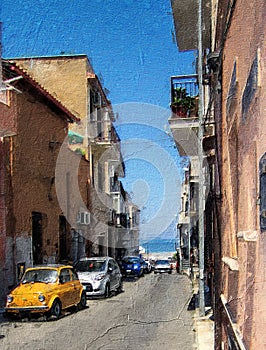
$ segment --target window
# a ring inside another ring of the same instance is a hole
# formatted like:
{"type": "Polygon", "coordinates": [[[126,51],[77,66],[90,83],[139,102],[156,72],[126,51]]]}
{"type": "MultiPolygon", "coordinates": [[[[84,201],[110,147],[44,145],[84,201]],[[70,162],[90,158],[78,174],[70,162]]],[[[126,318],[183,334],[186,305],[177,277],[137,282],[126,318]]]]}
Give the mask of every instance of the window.
{"type": "Polygon", "coordinates": [[[259,62],[259,50],[252,64],[246,84],[243,94],[242,99],[242,120],[244,121],[247,119],[249,110],[252,102],[255,95],[255,93],[259,84],[258,74],[259,68],[258,70],[259,62]]]}
{"type": "Polygon", "coordinates": [[[69,269],[63,269],[60,274],[60,282],[63,283],[69,282],[71,279],[70,277],[70,273],[69,269]]]}
{"type": "Polygon", "coordinates": [[[86,211],[83,211],[82,209],[78,212],[77,217],[77,223],[84,225],[89,225],[90,223],[90,213],[86,211]]]}
{"type": "Polygon", "coordinates": [[[118,269],[118,265],[117,264],[114,260],[110,260],[111,268],[112,266],[113,270],[117,270],[118,269]]]}
{"type": "Polygon", "coordinates": [[[108,266],[108,271],[110,271],[110,268],[112,272],[114,268],[114,267],[112,263],[110,262],[112,261],[109,261],[108,266]]]}
{"type": "Polygon", "coordinates": [[[79,280],[78,276],[76,272],[77,271],[71,270],[72,274],[72,280],[79,280]]]}

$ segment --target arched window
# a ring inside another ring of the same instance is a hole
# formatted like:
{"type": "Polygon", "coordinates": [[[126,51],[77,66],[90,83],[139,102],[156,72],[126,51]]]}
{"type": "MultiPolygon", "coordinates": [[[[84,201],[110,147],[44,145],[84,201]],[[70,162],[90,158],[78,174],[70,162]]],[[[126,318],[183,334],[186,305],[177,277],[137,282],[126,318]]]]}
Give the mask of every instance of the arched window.
{"type": "Polygon", "coordinates": [[[262,157],[260,161],[259,167],[260,175],[260,227],[261,231],[266,231],[266,152],[262,157]]]}

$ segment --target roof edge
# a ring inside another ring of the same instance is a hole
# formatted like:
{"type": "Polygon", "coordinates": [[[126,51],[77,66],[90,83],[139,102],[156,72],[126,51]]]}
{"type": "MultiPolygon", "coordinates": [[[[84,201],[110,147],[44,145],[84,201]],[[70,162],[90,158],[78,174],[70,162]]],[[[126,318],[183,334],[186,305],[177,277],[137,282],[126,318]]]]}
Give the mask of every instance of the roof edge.
{"type": "Polygon", "coordinates": [[[25,71],[16,65],[16,64],[17,63],[6,60],[9,64],[10,65],[9,69],[14,72],[21,76],[30,84],[35,88],[53,104],[63,112],[66,116],[69,122],[73,123],[74,122],[79,123],[80,119],[78,118],[72,113],[58,100],[54,97],[45,89],[41,86],[39,82],[38,82],[33,78],[25,71]]]}

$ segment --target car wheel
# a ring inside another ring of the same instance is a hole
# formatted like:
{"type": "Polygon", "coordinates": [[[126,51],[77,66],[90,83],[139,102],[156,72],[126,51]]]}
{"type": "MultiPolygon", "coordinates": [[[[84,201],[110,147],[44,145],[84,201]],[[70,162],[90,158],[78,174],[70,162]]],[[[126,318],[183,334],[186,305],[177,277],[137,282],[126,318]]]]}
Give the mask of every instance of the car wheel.
{"type": "Polygon", "coordinates": [[[85,309],[87,301],[86,297],[86,293],[83,291],[81,296],[80,301],[78,304],[78,309],[80,310],[85,309]]]}
{"type": "Polygon", "coordinates": [[[105,291],[105,295],[104,293],[105,298],[109,298],[110,296],[110,285],[108,284],[106,284],[105,291]]]}
{"type": "Polygon", "coordinates": [[[51,315],[56,317],[58,319],[60,316],[62,311],[62,307],[61,303],[57,298],[53,303],[51,310],[51,315]]]}

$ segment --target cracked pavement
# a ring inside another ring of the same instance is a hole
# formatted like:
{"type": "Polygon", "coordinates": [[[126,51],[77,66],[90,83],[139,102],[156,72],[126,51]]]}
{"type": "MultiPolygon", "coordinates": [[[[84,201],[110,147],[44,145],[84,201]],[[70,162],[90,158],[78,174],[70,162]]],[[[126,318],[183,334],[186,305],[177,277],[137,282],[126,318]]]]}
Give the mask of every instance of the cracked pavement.
{"type": "Polygon", "coordinates": [[[124,292],[106,299],[87,300],[87,309],[74,313],[68,312],[58,320],[45,322],[42,318],[34,320],[26,320],[15,322],[10,322],[3,320],[0,324],[0,334],[4,337],[0,338],[0,348],[6,350],[18,350],[27,348],[27,350],[62,350],[74,349],[81,350],[130,350],[137,349],[148,350],[153,349],[166,350],[173,350],[177,349],[188,350],[195,349],[195,335],[193,321],[193,312],[187,310],[187,305],[191,296],[191,283],[187,277],[175,273],[169,274],[155,275],[151,273],[140,279],[124,281],[124,292]]]}

